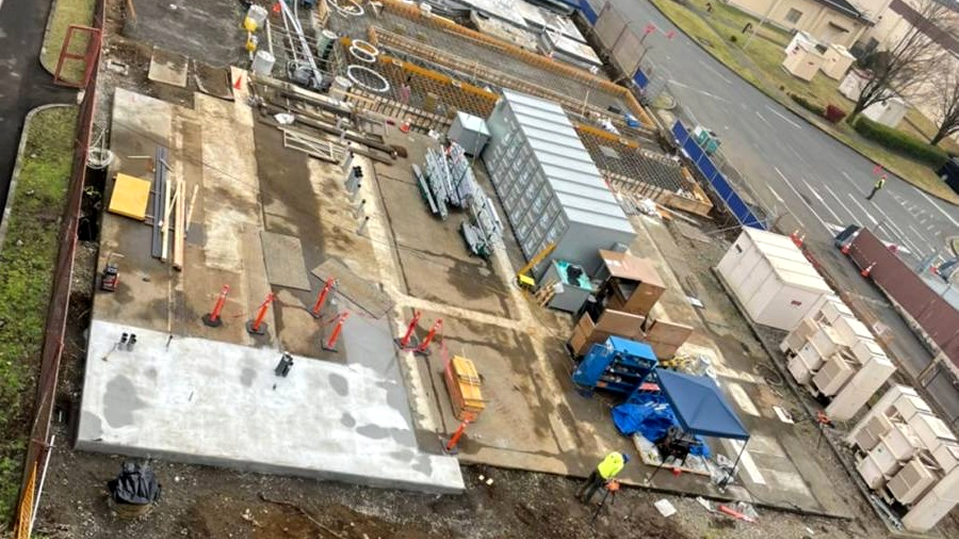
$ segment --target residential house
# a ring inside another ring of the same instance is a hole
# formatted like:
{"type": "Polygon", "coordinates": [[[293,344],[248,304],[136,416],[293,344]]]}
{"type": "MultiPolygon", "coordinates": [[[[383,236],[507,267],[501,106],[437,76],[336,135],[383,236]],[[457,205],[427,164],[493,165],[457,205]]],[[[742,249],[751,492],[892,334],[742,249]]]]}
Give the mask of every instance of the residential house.
{"type": "Polygon", "coordinates": [[[866,30],[874,25],[879,14],[886,10],[890,0],[728,0],[728,4],[789,31],[804,31],[821,42],[828,44],[832,43],[849,47],[858,41],[866,30]]]}

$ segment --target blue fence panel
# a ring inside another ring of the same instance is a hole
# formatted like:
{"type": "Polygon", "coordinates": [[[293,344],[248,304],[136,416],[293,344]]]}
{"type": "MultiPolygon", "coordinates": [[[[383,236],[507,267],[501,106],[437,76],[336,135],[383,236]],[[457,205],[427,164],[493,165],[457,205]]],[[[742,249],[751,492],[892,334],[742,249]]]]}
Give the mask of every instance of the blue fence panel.
{"type": "Polygon", "coordinates": [[[713,162],[691,136],[689,132],[678,120],[673,126],[672,133],[685,152],[709,182],[716,193],[724,202],[728,209],[742,225],[763,230],[767,229],[765,225],[754,215],[749,207],[735,191],[733,187],[719,171],[713,162]]]}
{"type": "Polygon", "coordinates": [[[598,15],[593,8],[588,2],[588,0],[579,0],[579,8],[582,12],[591,25],[595,25],[595,24],[598,19],[598,15]]]}
{"type": "Polygon", "coordinates": [[[637,69],[637,70],[633,80],[639,88],[644,89],[648,86],[649,82],[648,76],[643,72],[641,68],[637,69]]]}

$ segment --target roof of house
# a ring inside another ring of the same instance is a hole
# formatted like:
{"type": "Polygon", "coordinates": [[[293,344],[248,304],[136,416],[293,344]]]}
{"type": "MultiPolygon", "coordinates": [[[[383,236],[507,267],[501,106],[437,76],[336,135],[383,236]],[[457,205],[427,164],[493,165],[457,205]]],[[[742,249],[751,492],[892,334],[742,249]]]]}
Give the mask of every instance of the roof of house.
{"type": "Polygon", "coordinates": [[[815,0],[820,3],[853,18],[861,18],[863,15],[861,11],[857,9],[854,5],[847,0],[815,0]]]}

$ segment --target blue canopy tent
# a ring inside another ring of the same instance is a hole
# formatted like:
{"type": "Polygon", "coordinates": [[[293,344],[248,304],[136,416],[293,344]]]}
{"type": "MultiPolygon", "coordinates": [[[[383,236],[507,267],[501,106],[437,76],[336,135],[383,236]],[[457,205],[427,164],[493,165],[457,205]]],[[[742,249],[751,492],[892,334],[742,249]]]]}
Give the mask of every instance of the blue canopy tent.
{"type": "MultiPolygon", "coordinates": [[[[682,428],[687,432],[704,436],[734,439],[748,441],[750,435],[714,380],[706,376],[695,376],[668,370],[657,369],[656,373],[662,393],[666,398],[682,428]]],[[[735,470],[746,447],[744,442],[742,449],[737,457],[732,469],[735,470]]],[[[731,471],[723,484],[725,485],[731,478],[731,471]]]]}

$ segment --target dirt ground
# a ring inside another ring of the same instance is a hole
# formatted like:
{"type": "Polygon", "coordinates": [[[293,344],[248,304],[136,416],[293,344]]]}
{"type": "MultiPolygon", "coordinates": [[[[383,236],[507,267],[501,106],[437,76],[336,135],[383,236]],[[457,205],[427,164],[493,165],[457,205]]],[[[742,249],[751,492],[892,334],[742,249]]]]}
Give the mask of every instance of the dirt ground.
{"type": "Polygon", "coordinates": [[[237,472],[161,462],[153,463],[164,489],[160,504],[149,514],[131,522],[120,518],[108,506],[105,484],[119,468],[122,459],[58,449],[55,453],[36,531],[52,538],[137,537],[143,539],[179,537],[196,538],[336,538],[363,539],[550,537],[556,539],[605,537],[663,539],[776,537],[780,538],[831,537],[840,538],[876,537],[843,522],[781,514],[760,514],[758,523],[742,523],[722,514],[710,513],[691,498],[668,497],[678,513],[664,519],[652,504],[664,496],[632,488],[624,490],[592,520],[594,511],[572,499],[578,484],[563,477],[480,467],[463,468],[468,491],[461,496],[439,496],[237,472]],[[494,480],[488,486],[479,476],[494,480]],[[282,506],[277,501],[294,503],[282,506]]]}

